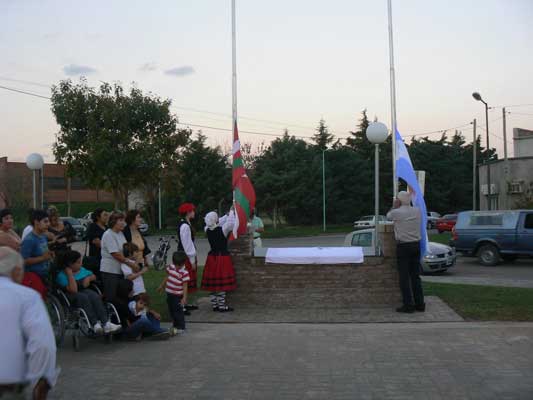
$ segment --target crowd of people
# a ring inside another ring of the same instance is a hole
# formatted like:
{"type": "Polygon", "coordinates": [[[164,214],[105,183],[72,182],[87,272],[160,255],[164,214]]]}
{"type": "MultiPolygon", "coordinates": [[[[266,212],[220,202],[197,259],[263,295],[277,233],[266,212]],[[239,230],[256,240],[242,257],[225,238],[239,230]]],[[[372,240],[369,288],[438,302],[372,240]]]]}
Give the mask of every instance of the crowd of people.
{"type": "MultiPolygon", "coordinates": [[[[56,289],[62,290],[71,305],[84,309],[94,335],[114,335],[125,340],[164,339],[185,333],[185,317],[198,308],[188,302],[190,294],[198,289],[198,266],[195,233],[192,222],[196,215],[196,207],[190,203],[184,203],[179,208],[180,219],[177,230],[178,247],[166,269],[166,275],[156,291],[166,294],[166,301],[172,324],[170,330],[161,327],[161,315],[151,307],[151,297],[147,292],[143,277],[149,271],[151,263],[151,250],[139,229],[142,222],[141,212],[132,209],[126,213],[96,209],[91,215],[92,222],[88,227],[84,254],[72,249],[71,244],[75,239],[75,232],[68,222],[63,222],[56,208],[31,210],[28,226],[24,229],[21,237],[15,232],[13,214],[9,209],[0,210],[0,283],[1,288],[0,307],[2,313],[20,299],[25,300],[17,306],[25,308],[21,327],[13,328],[22,346],[26,346],[17,357],[22,371],[16,377],[0,366],[0,396],[7,394],[14,396],[24,392],[28,385],[46,395],[47,390],[54,385],[57,374],[55,367],[55,345],[54,336],[43,301],[46,302],[48,291],[56,289]],[[113,321],[105,303],[112,303],[121,323],[113,321]],[[31,345],[41,345],[33,350],[38,354],[32,364],[31,345]],[[30,365],[38,365],[39,372],[31,371],[30,365]],[[42,337],[34,340],[35,332],[43,333],[42,337]],[[29,333],[30,325],[37,329],[29,333]],[[25,317],[30,321],[25,325],[25,317]]],[[[217,212],[210,212],[204,218],[206,236],[211,246],[199,287],[209,292],[213,312],[230,312],[234,309],[226,303],[226,293],[237,288],[234,268],[228,249],[228,237],[234,228],[235,214],[231,211],[219,219],[217,212]]],[[[258,234],[262,229],[262,222],[256,219],[258,234]]],[[[3,341],[2,352],[9,342],[3,341]]]]}

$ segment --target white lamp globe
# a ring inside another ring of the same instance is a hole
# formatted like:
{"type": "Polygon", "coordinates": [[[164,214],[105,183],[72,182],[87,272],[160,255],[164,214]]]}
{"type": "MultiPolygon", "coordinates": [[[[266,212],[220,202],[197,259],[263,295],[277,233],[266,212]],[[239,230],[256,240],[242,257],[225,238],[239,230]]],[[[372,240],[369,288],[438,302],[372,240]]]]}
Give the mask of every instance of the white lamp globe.
{"type": "Polygon", "coordinates": [[[366,136],[369,141],[374,144],[378,144],[382,143],[387,139],[388,133],[388,129],[386,125],[380,122],[371,122],[367,128],[366,132],[366,136]]]}
{"type": "Polygon", "coordinates": [[[26,162],[27,165],[29,169],[34,170],[39,170],[43,168],[44,162],[43,156],[37,153],[32,153],[27,157],[26,162]]]}

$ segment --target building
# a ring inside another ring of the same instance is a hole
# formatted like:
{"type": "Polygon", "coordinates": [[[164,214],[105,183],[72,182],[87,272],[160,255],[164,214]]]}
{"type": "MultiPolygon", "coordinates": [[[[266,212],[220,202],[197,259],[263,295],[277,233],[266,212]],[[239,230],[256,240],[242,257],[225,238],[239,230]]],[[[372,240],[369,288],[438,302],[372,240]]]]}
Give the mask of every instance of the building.
{"type": "Polygon", "coordinates": [[[533,201],[533,131],[518,128],[514,128],[513,133],[514,157],[512,158],[495,160],[488,164],[482,164],[478,165],[479,177],[479,192],[480,210],[487,210],[489,202],[492,210],[501,209],[511,209],[520,208],[521,203],[528,200],[533,201]],[[490,197],[487,183],[487,166],[490,166],[490,197]]]}
{"type": "MultiPolygon", "coordinates": [[[[37,171],[37,195],[38,199],[37,204],[40,205],[42,197],[44,204],[65,203],[70,202],[74,203],[79,202],[113,202],[113,196],[109,192],[90,189],[78,178],[68,178],[66,175],[66,168],[62,165],[49,163],[44,165],[43,170],[43,176],[41,176],[41,171],[37,171]]],[[[0,209],[9,206],[25,204],[29,206],[32,204],[32,171],[30,171],[25,162],[9,162],[7,157],[0,157],[0,209]]]]}

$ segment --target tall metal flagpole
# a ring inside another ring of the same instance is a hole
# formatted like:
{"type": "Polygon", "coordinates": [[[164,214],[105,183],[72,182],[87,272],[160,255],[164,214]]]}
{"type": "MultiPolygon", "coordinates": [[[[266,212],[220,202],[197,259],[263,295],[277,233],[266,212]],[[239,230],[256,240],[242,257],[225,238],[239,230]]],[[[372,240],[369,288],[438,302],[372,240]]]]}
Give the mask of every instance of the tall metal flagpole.
{"type": "Polygon", "coordinates": [[[396,177],[396,138],[395,134],[397,129],[396,108],[396,96],[395,79],[394,56],[393,34],[392,15],[392,0],[388,0],[388,19],[389,41],[390,76],[390,87],[391,109],[392,142],[392,148],[393,192],[394,196],[396,196],[398,192],[398,181],[396,177]]]}
{"type": "MultiPolygon", "coordinates": [[[[236,63],[236,13],[235,0],[231,0],[232,10],[232,135],[234,133],[237,121],[237,86],[236,63]]],[[[235,210],[235,192],[233,189],[233,205],[235,210]]],[[[232,139],[232,144],[234,145],[233,137],[232,139]]]]}

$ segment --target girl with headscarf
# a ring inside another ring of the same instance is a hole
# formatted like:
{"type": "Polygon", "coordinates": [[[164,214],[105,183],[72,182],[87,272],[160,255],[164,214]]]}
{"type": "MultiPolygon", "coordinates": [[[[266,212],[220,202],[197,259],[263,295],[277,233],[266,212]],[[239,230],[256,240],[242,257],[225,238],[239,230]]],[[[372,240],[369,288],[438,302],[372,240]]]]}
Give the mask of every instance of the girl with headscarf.
{"type": "Polygon", "coordinates": [[[235,273],[231,257],[228,250],[228,242],[227,237],[232,230],[235,222],[236,221],[232,210],[229,215],[221,218],[220,221],[216,212],[211,212],[206,215],[204,219],[206,225],[205,230],[211,249],[208,254],[204,269],[202,280],[202,289],[209,291],[213,311],[224,312],[233,311],[233,308],[226,305],[226,292],[231,291],[236,289],[236,280],[235,273]]]}

